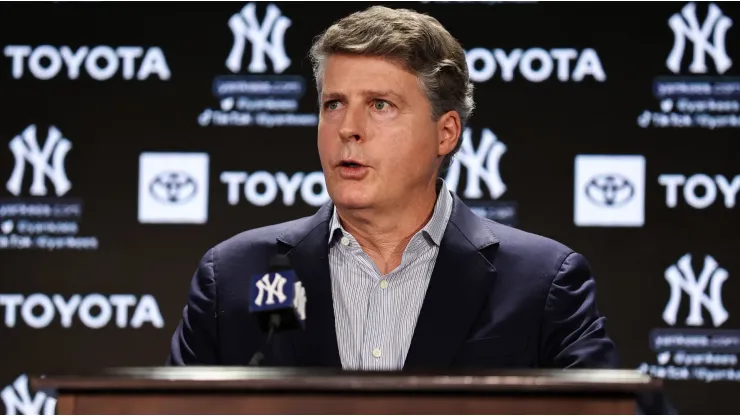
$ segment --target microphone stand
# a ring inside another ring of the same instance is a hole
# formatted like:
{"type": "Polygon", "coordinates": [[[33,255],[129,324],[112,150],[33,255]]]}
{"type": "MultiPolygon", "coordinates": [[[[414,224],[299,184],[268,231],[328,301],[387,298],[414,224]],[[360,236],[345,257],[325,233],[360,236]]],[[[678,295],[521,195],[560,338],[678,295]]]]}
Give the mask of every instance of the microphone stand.
{"type": "Polygon", "coordinates": [[[271,345],[272,338],[274,333],[277,328],[278,330],[281,323],[281,316],[277,313],[272,313],[269,318],[269,327],[267,337],[264,343],[262,348],[256,352],[252,357],[249,363],[249,366],[260,366],[265,357],[265,353],[271,345]]]}

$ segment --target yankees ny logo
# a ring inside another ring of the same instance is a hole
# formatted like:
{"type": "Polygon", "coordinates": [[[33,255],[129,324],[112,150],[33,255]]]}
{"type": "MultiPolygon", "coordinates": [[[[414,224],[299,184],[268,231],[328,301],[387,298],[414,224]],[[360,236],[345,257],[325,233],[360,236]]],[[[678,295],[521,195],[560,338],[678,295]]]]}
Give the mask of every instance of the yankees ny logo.
{"type": "Polygon", "coordinates": [[[276,272],[274,279],[270,283],[270,274],[264,275],[257,283],[257,287],[259,291],[255,302],[257,306],[262,306],[265,295],[268,297],[264,303],[267,305],[271,305],[275,303],[275,296],[280,303],[284,302],[287,298],[284,292],[284,286],[287,280],[276,272]]]}
{"type": "Polygon", "coordinates": [[[466,186],[463,194],[465,198],[480,198],[484,196],[479,183],[483,182],[487,185],[491,199],[498,199],[506,190],[506,186],[501,179],[499,172],[499,163],[502,156],[506,151],[506,145],[499,141],[493,132],[488,129],[483,129],[481,141],[478,148],[474,150],[470,131],[468,127],[463,134],[460,151],[454,156],[450,165],[446,179],[447,185],[453,192],[457,192],[460,175],[461,164],[466,166],[467,172],[466,186]]]}
{"type": "Polygon", "coordinates": [[[71,188],[71,184],[66,175],[64,168],[64,160],[71,147],[71,142],[62,136],[61,132],[55,127],[50,127],[43,149],[39,148],[35,125],[30,125],[20,135],[16,136],[10,141],[9,146],[15,158],[15,166],[6,185],[8,191],[17,196],[20,194],[25,167],[27,161],[33,168],[33,178],[30,190],[32,196],[43,196],[47,194],[45,182],[45,177],[49,178],[53,184],[57,196],[62,196],[71,188]]]}
{"type": "Polygon", "coordinates": [[[702,306],[708,310],[710,314],[715,327],[720,326],[728,319],[729,315],[722,302],[722,285],[728,277],[728,272],[724,269],[718,268],[718,264],[712,256],[705,256],[703,269],[697,279],[691,264],[691,254],[684,254],[675,265],[670,266],[665,273],[665,277],[671,287],[670,298],[663,313],[663,320],[670,325],[675,325],[683,290],[689,297],[689,313],[685,324],[692,326],[701,326],[704,322],[702,315],[702,306]],[[709,285],[709,297],[705,292],[709,285]]]}
{"type": "Polygon", "coordinates": [[[723,15],[722,11],[713,3],[709,4],[707,17],[700,28],[696,14],[696,7],[695,3],[689,3],[681,9],[681,14],[677,13],[670,17],[668,23],[674,34],[674,44],[666,62],[667,67],[674,73],[679,73],[681,61],[684,54],[687,38],[693,43],[693,59],[688,69],[693,73],[707,73],[705,56],[709,55],[714,61],[717,72],[721,74],[728,70],[733,64],[726,52],[725,45],[726,32],[733,24],[731,19],[723,15]],[[709,42],[711,36],[713,31],[713,44],[709,42]]]}
{"type": "Polygon", "coordinates": [[[252,52],[248,71],[254,73],[263,73],[267,71],[265,56],[269,56],[273,64],[273,68],[276,73],[281,73],[290,66],[291,61],[285,53],[284,44],[284,35],[291,23],[290,19],[281,15],[279,8],[272,4],[268,4],[266,16],[261,25],[258,22],[255,11],[256,7],[255,3],[249,3],[239,13],[232,16],[228,23],[234,35],[234,43],[231,51],[226,61],[226,67],[235,73],[240,72],[246,44],[245,40],[249,40],[252,45],[252,52]]]}
{"type": "Polygon", "coordinates": [[[14,415],[18,414],[29,415],[51,415],[55,414],[56,402],[56,398],[50,397],[43,392],[39,392],[31,396],[28,386],[28,380],[27,375],[23,374],[14,381],[12,385],[6,386],[0,393],[0,398],[2,399],[5,409],[7,415],[14,415]]]}

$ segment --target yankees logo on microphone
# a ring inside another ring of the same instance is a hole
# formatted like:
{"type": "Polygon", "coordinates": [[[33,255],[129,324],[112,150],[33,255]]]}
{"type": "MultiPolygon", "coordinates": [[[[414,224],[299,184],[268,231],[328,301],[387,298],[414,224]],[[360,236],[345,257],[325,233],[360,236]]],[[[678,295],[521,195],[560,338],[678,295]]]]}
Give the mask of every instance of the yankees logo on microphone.
{"type": "Polygon", "coordinates": [[[280,314],[280,327],[286,329],[304,327],[306,316],[306,293],[304,288],[293,270],[287,269],[253,276],[251,283],[251,299],[249,311],[260,317],[260,325],[267,331],[269,324],[269,315],[280,314]]]}

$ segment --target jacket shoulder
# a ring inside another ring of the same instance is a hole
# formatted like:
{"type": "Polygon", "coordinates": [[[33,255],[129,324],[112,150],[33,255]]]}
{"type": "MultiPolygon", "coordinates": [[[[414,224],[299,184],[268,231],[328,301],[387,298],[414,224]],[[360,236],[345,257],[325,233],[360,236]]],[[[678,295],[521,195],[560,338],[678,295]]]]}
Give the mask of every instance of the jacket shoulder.
{"type": "Polygon", "coordinates": [[[550,238],[504,225],[491,220],[485,219],[486,226],[494,233],[500,241],[500,245],[497,255],[506,260],[515,260],[519,267],[528,269],[532,267],[536,268],[540,273],[544,273],[553,277],[552,273],[557,272],[565,259],[575,251],[568,246],[551,238],[550,238]]]}
{"type": "Polygon", "coordinates": [[[244,231],[229,238],[215,245],[211,250],[214,254],[215,261],[222,262],[245,258],[245,256],[256,255],[266,258],[275,254],[278,238],[287,231],[306,227],[312,217],[309,216],[281,223],[269,225],[244,231]]]}

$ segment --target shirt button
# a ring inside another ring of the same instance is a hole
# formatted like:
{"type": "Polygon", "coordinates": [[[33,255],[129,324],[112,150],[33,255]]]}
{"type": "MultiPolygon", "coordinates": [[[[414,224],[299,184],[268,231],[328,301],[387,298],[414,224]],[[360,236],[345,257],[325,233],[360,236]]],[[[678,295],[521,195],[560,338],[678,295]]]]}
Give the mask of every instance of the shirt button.
{"type": "Polygon", "coordinates": [[[380,288],[382,289],[386,289],[388,286],[388,281],[386,280],[382,280],[380,283],[380,288]]]}
{"type": "Polygon", "coordinates": [[[380,358],[382,354],[380,348],[374,348],[372,352],[373,357],[378,358],[380,358]]]}
{"type": "Polygon", "coordinates": [[[342,245],[347,246],[348,246],[350,242],[348,238],[346,237],[342,237],[340,242],[341,242],[342,245]]]}

